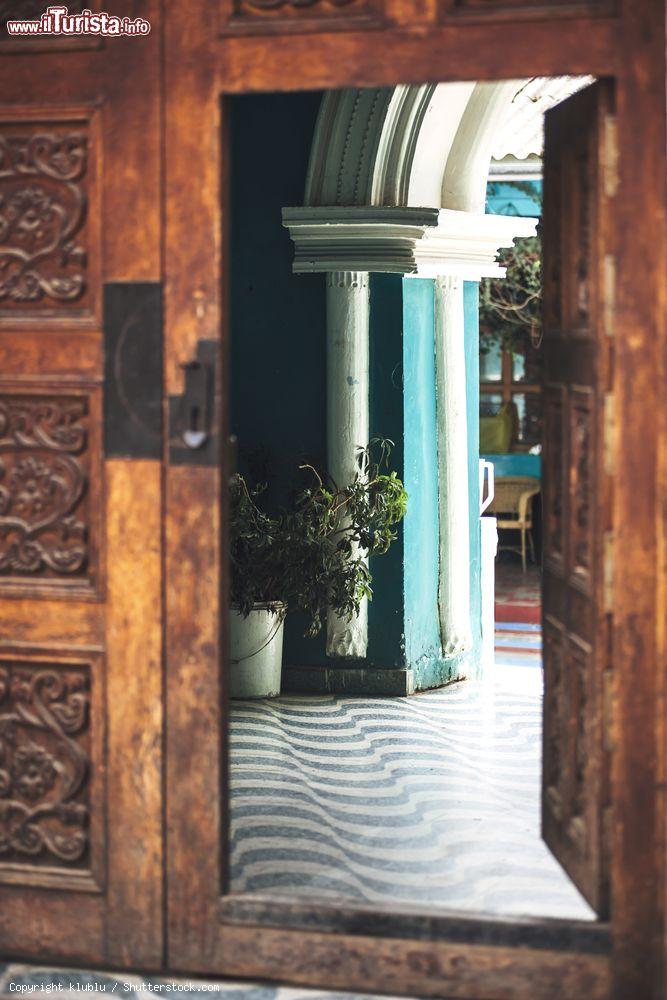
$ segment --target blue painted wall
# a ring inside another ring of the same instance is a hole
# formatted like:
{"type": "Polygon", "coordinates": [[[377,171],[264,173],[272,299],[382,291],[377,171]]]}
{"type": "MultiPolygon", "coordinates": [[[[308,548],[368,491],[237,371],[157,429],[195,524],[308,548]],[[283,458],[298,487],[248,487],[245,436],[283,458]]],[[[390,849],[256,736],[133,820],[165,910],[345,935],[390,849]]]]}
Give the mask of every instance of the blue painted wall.
{"type": "Polygon", "coordinates": [[[435,353],[434,281],[389,275],[371,275],[371,435],[391,436],[399,445],[393,455],[408,492],[408,510],[398,541],[388,555],[372,562],[374,598],[369,607],[369,662],[378,667],[407,665],[413,672],[416,689],[438,686],[460,676],[475,676],[479,664],[481,644],[480,540],[478,466],[479,445],[478,284],[466,283],[464,293],[466,351],[467,421],[469,448],[470,517],[470,576],[460,584],[470,587],[473,650],[458,657],[444,660],[441,650],[438,607],[439,555],[438,467],[435,353]]]}
{"type": "Polygon", "coordinates": [[[509,215],[523,217],[537,217],[541,216],[542,192],[542,180],[523,182],[520,188],[510,182],[489,182],[487,186],[486,199],[486,214],[509,215]]]}
{"type": "Polygon", "coordinates": [[[406,662],[413,669],[417,688],[429,679],[438,681],[442,677],[441,654],[438,603],[439,563],[438,457],[434,333],[434,282],[429,279],[403,278],[404,483],[410,499],[404,525],[404,571],[403,586],[405,617],[405,644],[406,662]],[[437,677],[430,677],[435,666],[437,677]]]}
{"type": "Polygon", "coordinates": [[[444,659],[441,652],[438,607],[439,562],[438,543],[439,524],[435,344],[434,280],[389,275],[371,275],[370,340],[371,436],[387,436],[395,440],[394,464],[403,478],[408,494],[408,511],[397,542],[388,555],[372,561],[374,598],[369,607],[369,637],[368,664],[378,667],[408,666],[413,672],[416,689],[437,686],[461,676],[477,675],[481,648],[481,552],[478,468],[479,446],[479,375],[478,284],[466,283],[464,288],[467,427],[469,445],[470,557],[469,578],[460,584],[470,586],[473,650],[459,657],[444,659]]]}
{"type": "Polygon", "coordinates": [[[518,452],[503,454],[488,454],[481,457],[493,462],[496,476],[535,476],[539,478],[541,474],[541,456],[518,452]]]}

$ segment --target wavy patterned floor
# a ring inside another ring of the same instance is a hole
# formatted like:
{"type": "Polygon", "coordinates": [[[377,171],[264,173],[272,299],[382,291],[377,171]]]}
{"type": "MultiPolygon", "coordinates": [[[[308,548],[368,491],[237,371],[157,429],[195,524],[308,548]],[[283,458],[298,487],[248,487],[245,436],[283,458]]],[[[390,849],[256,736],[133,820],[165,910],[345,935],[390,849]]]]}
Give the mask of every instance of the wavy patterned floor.
{"type": "Polygon", "coordinates": [[[593,914],[543,845],[539,835],[541,684],[538,651],[532,653],[532,665],[496,667],[496,683],[484,686],[465,682],[407,699],[293,696],[259,702],[235,702],[232,710],[231,745],[232,886],[234,891],[265,891],[354,900],[409,902],[505,914],[524,914],[592,919],[593,914]]]}

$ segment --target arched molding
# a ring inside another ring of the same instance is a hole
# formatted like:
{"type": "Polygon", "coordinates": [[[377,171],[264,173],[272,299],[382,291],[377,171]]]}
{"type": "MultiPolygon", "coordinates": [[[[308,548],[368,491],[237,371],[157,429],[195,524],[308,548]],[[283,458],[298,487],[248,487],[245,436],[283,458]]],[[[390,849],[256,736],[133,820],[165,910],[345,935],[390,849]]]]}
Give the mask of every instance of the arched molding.
{"type": "Polygon", "coordinates": [[[480,208],[478,194],[486,181],[494,136],[521,81],[499,83],[457,83],[415,85],[376,89],[353,89],[327,92],[322,100],[311,151],[304,202],[306,206],[350,207],[355,206],[456,208],[483,212],[483,199],[480,208]],[[468,195],[469,191],[476,193],[472,200],[468,195]]]}
{"type": "Polygon", "coordinates": [[[372,172],[377,156],[377,148],[392,95],[392,88],[352,89],[329,91],[324,95],[316,123],[307,176],[304,204],[310,206],[322,205],[337,206],[367,204],[372,184],[372,172]]]}

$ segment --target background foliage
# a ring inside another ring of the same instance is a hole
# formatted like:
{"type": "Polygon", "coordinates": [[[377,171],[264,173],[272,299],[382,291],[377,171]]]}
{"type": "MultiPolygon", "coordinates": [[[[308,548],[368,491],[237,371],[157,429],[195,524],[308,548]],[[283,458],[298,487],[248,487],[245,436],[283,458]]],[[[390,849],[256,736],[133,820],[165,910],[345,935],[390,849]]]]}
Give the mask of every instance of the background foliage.
{"type": "Polygon", "coordinates": [[[499,344],[501,348],[517,353],[528,333],[534,346],[539,346],[541,339],[541,241],[539,236],[516,239],[513,247],[500,251],[499,261],[507,270],[504,278],[482,280],[480,284],[480,350],[487,353],[493,345],[499,344]]]}

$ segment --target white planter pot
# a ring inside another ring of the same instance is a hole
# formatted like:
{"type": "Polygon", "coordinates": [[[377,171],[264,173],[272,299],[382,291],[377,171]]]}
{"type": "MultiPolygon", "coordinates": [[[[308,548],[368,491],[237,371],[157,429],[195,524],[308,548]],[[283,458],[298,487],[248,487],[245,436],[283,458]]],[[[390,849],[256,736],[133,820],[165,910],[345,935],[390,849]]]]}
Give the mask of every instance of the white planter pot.
{"type": "Polygon", "coordinates": [[[279,696],[281,686],[282,656],[285,604],[274,604],[275,612],[269,610],[265,605],[257,605],[245,619],[237,609],[230,609],[230,697],[247,699],[279,696]]]}

